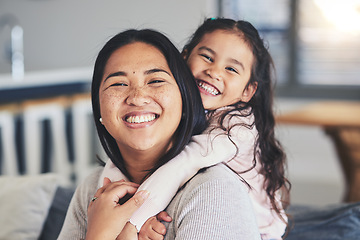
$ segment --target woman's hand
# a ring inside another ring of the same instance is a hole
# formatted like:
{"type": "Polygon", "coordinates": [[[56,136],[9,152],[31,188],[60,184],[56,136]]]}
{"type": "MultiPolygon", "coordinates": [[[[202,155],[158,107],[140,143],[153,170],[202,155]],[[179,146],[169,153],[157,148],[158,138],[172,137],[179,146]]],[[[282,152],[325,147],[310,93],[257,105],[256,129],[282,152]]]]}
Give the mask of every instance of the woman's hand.
{"type": "Polygon", "coordinates": [[[131,182],[126,182],[123,180],[111,183],[110,179],[105,178],[103,187],[98,189],[90,203],[88,209],[88,219],[86,239],[100,239],[104,240],[109,239],[114,240],[121,232],[133,213],[141,206],[149,195],[147,191],[140,191],[135,194],[136,191],[139,185],[131,182]],[[124,203],[120,206],[119,201],[127,195],[132,195],[136,194],[124,203]]]}

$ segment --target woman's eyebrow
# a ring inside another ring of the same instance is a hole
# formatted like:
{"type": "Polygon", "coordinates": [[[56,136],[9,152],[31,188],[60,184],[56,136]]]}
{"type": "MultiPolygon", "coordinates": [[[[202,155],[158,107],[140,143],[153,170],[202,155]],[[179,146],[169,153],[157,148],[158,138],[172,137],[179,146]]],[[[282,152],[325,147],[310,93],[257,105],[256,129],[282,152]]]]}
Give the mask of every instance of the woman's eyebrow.
{"type": "Polygon", "coordinates": [[[109,78],[117,76],[127,76],[127,74],[126,73],[122,71],[117,71],[119,72],[115,72],[110,74],[105,78],[104,82],[109,78]]]}
{"type": "Polygon", "coordinates": [[[146,75],[147,75],[159,72],[163,72],[169,75],[170,76],[172,75],[167,71],[163,69],[159,68],[154,68],[152,69],[147,70],[143,73],[146,75]]]}
{"type": "MultiPolygon", "coordinates": [[[[143,73],[146,75],[147,75],[159,72],[163,72],[169,75],[170,76],[172,75],[167,71],[163,69],[159,68],[154,68],[152,69],[147,70],[143,73]]],[[[104,82],[108,79],[112,77],[121,76],[127,76],[127,73],[123,71],[117,71],[119,72],[115,72],[110,74],[105,78],[104,82]]]]}

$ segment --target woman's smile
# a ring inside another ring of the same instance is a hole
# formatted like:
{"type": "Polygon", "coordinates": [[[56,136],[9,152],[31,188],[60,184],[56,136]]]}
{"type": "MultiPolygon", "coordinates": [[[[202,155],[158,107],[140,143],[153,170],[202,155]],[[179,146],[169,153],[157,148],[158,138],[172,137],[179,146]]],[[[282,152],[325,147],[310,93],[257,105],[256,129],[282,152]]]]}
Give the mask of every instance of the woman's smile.
{"type": "Polygon", "coordinates": [[[99,93],[100,105],[100,110],[104,126],[110,134],[116,141],[119,148],[125,160],[126,151],[130,154],[133,150],[144,152],[161,153],[171,144],[173,136],[180,122],[182,113],[182,100],[179,88],[162,53],[156,48],[148,44],[136,42],[124,46],[113,52],[108,61],[105,68],[99,93]]]}
{"type": "Polygon", "coordinates": [[[133,128],[138,128],[147,127],[151,125],[158,119],[160,115],[155,113],[147,112],[131,112],[133,113],[126,114],[123,118],[123,119],[126,123],[128,127],[133,128]]]}

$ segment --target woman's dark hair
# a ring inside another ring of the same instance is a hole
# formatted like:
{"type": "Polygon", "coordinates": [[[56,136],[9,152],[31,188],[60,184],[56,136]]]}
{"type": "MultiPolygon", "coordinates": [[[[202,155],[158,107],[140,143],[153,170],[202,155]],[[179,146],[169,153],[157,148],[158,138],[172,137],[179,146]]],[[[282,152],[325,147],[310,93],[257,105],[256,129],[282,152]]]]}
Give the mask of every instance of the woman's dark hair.
{"type": "MultiPolygon", "coordinates": [[[[250,79],[246,87],[253,85],[257,85],[257,89],[252,99],[248,102],[237,102],[231,106],[235,106],[221,115],[219,122],[224,129],[223,123],[226,116],[238,116],[239,111],[250,108],[255,118],[255,124],[258,131],[258,136],[254,151],[262,165],[261,173],[265,178],[265,189],[276,212],[280,215],[280,210],[276,203],[275,194],[277,190],[281,189],[284,199],[288,202],[290,184],[285,175],[286,156],[279,142],[275,137],[274,133],[275,121],[273,111],[273,89],[274,85],[273,74],[274,66],[273,61],[258,32],[254,26],[246,21],[236,21],[231,19],[221,18],[212,18],[206,20],[196,31],[184,47],[182,53],[187,59],[193,50],[200,42],[204,36],[217,30],[224,31],[238,35],[251,49],[254,56],[254,61],[252,66],[250,79]]],[[[254,167],[256,163],[256,159],[254,159],[254,167]]]]}
{"type": "Polygon", "coordinates": [[[174,135],[174,143],[165,155],[160,158],[157,164],[153,169],[148,169],[150,174],[181,152],[185,146],[190,140],[192,135],[199,134],[206,128],[206,120],[204,110],[199,92],[192,74],[183,58],[177,49],[166,36],[156,31],[148,29],[139,30],[131,29],[120,33],[109,40],[100,51],[97,57],[94,68],[91,91],[93,114],[96,127],[101,143],[107,154],[115,165],[131,180],[131,177],[125,167],[123,159],[115,140],[108,132],[105,128],[99,121],[100,116],[99,89],[103,76],[105,67],[110,56],[118,49],[126,45],[137,42],[145,43],[155,47],[163,54],[174,77],[180,90],[182,101],[182,118],[174,135]]]}

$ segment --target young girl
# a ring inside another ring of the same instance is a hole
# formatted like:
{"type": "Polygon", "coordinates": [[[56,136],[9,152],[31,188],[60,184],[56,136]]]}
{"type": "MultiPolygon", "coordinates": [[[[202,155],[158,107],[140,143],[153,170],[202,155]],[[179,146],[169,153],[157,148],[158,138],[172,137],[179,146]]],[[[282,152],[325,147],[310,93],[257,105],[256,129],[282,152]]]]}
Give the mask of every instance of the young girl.
{"type": "MultiPolygon", "coordinates": [[[[287,199],[289,191],[288,182],[284,175],[285,155],[274,135],[274,119],[272,105],[273,101],[272,76],[272,59],[256,29],[249,22],[218,18],[219,19],[208,19],[199,27],[183,50],[183,55],[197,82],[204,107],[207,111],[209,122],[209,128],[201,135],[194,136],[191,141],[179,155],[153,173],[138,189],[150,191],[150,196],[130,220],[139,230],[148,218],[155,215],[166,207],[180,187],[201,169],[222,162],[239,175],[249,187],[249,196],[252,201],[262,239],[281,239],[287,226],[287,219],[284,209],[282,199],[287,199]]],[[[164,226],[153,218],[144,225],[139,234],[140,237],[147,235],[151,236],[164,235],[164,226]]],[[[108,176],[113,181],[125,178],[109,160],[99,181],[108,176]]],[[[170,221],[169,216],[161,213],[159,220],[170,221]]]]}

